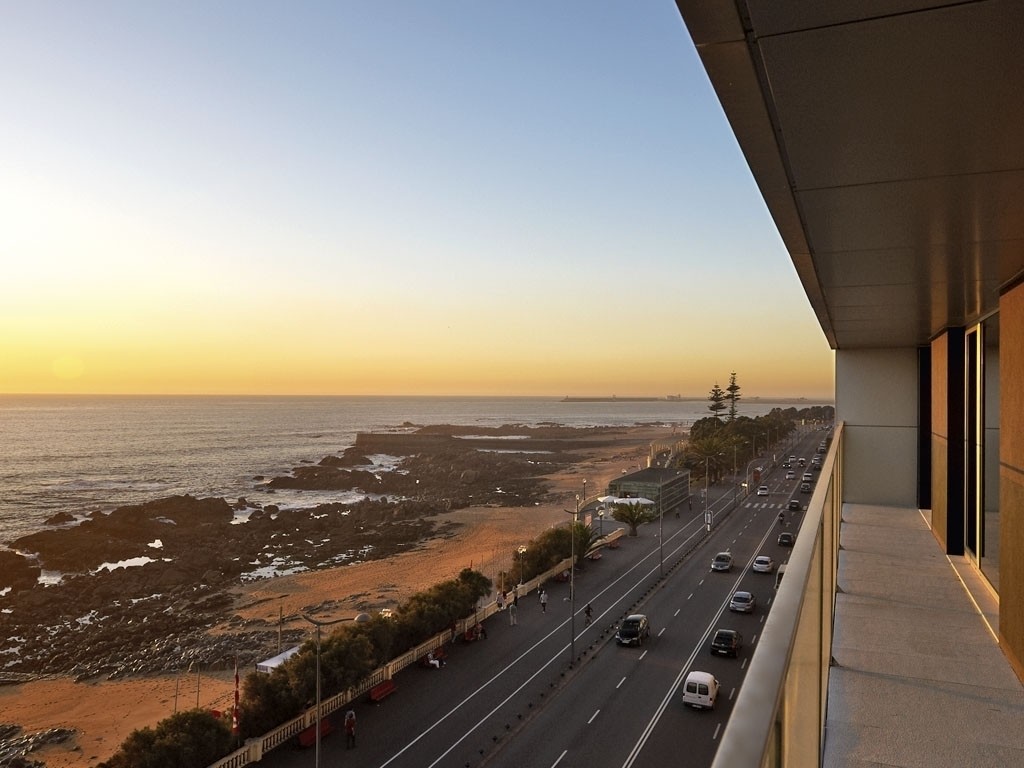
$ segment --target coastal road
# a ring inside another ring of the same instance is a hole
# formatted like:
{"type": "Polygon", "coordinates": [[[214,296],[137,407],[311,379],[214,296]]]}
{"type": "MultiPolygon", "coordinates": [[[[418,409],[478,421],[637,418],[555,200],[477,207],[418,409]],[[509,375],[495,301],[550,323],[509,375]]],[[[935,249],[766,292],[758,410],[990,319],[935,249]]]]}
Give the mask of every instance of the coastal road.
{"type": "MultiPolygon", "coordinates": [[[[788,553],[777,546],[778,515],[795,488],[781,470],[770,476],[771,496],[743,499],[702,544],[703,516],[686,511],[679,520],[672,515],[663,519],[664,545],[658,542],[658,522],[642,527],[640,537],[622,539],[622,545],[576,574],[575,658],[570,666],[570,607],[567,584],[550,584],[548,612],[543,612],[534,594],[521,599],[516,627],[501,613],[487,621],[488,640],[452,646],[444,670],[406,669],[395,677],[399,691],[378,705],[357,702],[358,747],[346,751],[340,732],[322,741],[322,764],[403,768],[442,766],[566,766],[581,765],[652,766],[678,762],[680,746],[685,745],[688,766],[709,765],[771,604],[774,576],[750,573],[749,562],[763,552],[782,562],[788,553]],[[723,685],[719,706],[714,712],[698,712],[680,704],[680,682],[690,668],[713,672],[723,685]],[[653,638],[642,648],[619,648],[611,638],[618,620],[635,611],[650,615],[653,638]],[[746,643],[738,659],[712,658],[707,651],[711,632],[721,625],[742,631],[746,643]],[[760,605],[753,615],[729,614],[728,598],[740,587],[754,592],[760,605]],[[732,573],[711,573],[708,566],[713,553],[728,548],[736,558],[732,573]],[[595,607],[594,623],[586,627],[582,610],[587,601],[595,607]]],[[[262,765],[288,767],[313,765],[313,752],[284,747],[265,757],[262,765]]],[[[785,525],[794,531],[799,522],[790,513],[785,525]]]]}

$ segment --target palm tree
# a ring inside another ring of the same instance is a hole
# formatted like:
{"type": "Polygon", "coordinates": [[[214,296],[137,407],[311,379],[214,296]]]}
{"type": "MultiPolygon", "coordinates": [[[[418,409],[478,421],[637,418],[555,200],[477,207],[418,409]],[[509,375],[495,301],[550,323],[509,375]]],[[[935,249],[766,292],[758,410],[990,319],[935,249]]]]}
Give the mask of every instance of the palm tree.
{"type": "Polygon", "coordinates": [[[629,535],[634,537],[638,535],[638,526],[643,523],[649,522],[654,519],[653,506],[647,506],[639,504],[623,503],[612,504],[612,518],[620,522],[627,524],[630,528],[629,535]]]}

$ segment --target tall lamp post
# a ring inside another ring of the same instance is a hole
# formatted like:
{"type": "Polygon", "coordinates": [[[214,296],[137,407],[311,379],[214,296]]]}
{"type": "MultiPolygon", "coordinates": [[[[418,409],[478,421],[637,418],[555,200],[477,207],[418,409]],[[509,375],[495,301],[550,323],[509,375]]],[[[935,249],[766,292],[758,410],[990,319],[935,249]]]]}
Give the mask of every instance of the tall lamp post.
{"type": "Polygon", "coordinates": [[[659,576],[663,578],[663,564],[664,560],[663,551],[663,543],[664,539],[663,534],[663,508],[661,492],[659,489],[658,499],[659,517],[659,548],[660,552],[659,571],[659,576]]]}
{"type": "Polygon", "coordinates": [[[316,627],[316,706],[315,729],[315,768],[320,768],[321,715],[321,627],[351,621],[362,623],[370,621],[370,617],[365,613],[361,613],[353,617],[330,620],[317,620],[305,614],[300,614],[302,618],[316,627]]]}
{"type": "Polygon", "coordinates": [[[520,578],[519,585],[522,585],[524,581],[524,557],[526,552],[528,548],[524,545],[520,545],[517,550],[519,556],[520,566],[520,578]]]}
{"type": "Polygon", "coordinates": [[[570,658],[569,663],[571,668],[575,659],[575,593],[574,586],[576,522],[579,510],[579,504],[580,498],[577,494],[576,499],[576,509],[575,513],[565,510],[566,513],[572,515],[572,521],[570,531],[571,535],[570,540],[571,547],[570,564],[570,630],[571,634],[570,645],[570,658]]]}

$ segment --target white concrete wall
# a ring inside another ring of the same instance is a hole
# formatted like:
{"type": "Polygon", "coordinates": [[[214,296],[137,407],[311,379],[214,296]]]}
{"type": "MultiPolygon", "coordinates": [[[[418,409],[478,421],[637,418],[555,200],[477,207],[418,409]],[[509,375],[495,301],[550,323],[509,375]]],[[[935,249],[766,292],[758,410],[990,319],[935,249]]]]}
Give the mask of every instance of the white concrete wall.
{"type": "Polygon", "coordinates": [[[842,350],[836,351],[836,419],[845,421],[843,502],[914,508],[917,503],[918,388],[918,351],[913,348],[900,349],[842,350]]]}

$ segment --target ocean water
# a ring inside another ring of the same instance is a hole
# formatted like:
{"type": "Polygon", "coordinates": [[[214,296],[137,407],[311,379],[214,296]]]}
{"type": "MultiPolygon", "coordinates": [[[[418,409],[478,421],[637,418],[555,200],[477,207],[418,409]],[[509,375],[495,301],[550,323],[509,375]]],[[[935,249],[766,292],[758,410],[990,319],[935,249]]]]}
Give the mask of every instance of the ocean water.
{"type": "MultiPolygon", "coordinates": [[[[570,426],[623,426],[652,423],[685,426],[708,415],[707,401],[701,399],[674,401],[563,402],[556,398],[386,397],[197,397],[0,395],[0,544],[41,528],[46,520],[58,512],[80,515],[178,494],[221,497],[282,506],[309,506],[326,501],[354,501],[352,493],[270,492],[257,477],[270,478],[353,445],[357,432],[410,429],[409,425],[450,424],[487,426],[556,424],[570,426]]],[[[754,417],[795,403],[760,401],[742,404],[741,414],[754,417]]],[[[374,459],[386,466],[387,456],[374,459]]]]}

